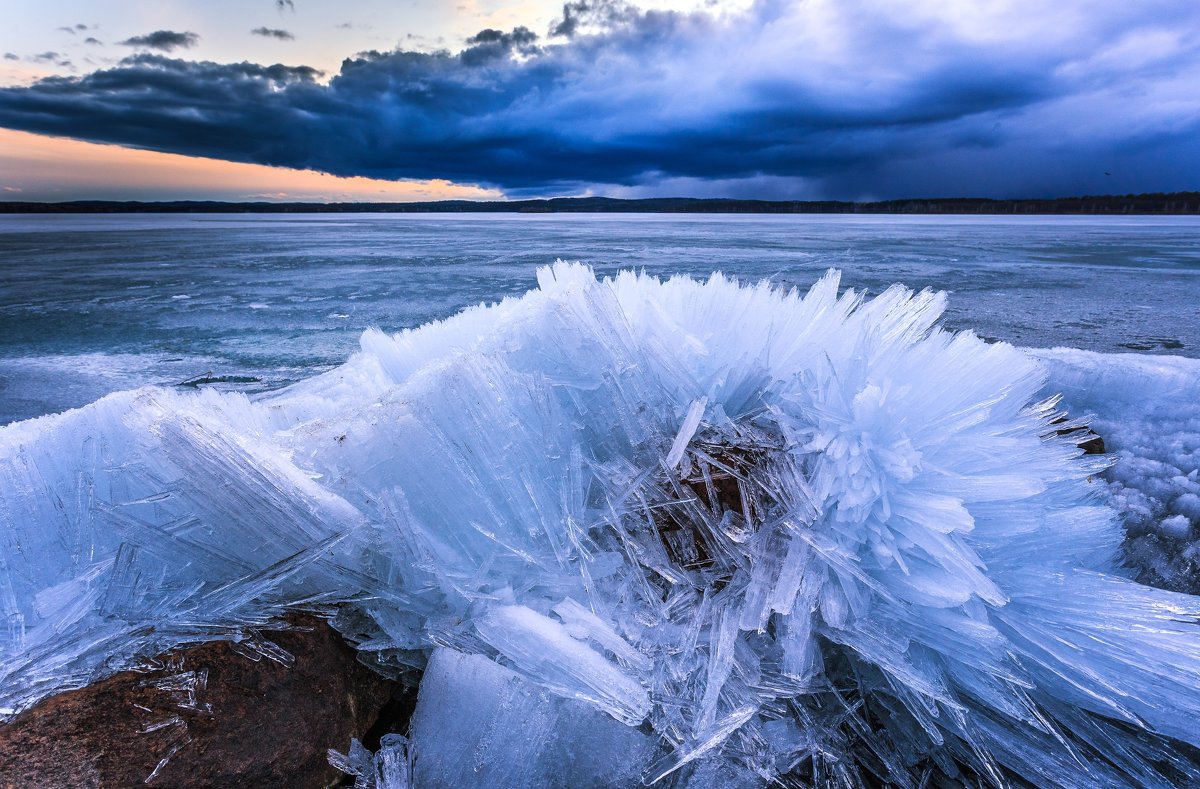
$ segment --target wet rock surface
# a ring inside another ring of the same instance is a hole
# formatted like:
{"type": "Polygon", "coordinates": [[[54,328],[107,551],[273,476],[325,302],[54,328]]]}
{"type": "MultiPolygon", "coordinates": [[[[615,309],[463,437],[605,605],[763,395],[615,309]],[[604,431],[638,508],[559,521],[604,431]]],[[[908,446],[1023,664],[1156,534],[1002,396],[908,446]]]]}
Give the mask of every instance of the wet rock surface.
{"type": "Polygon", "coordinates": [[[353,737],[362,737],[379,718],[380,712],[393,696],[394,684],[357,662],[354,651],[323,620],[303,615],[290,620],[291,629],[265,631],[239,643],[210,642],[161,655],[140,670],[122,672],[87,687],[53,696],[0,727],[0,787],[208,787],[212,786],[323,787],[337,784],[341,776],[326,760],[327,748],[344,749],[353,737]]]}

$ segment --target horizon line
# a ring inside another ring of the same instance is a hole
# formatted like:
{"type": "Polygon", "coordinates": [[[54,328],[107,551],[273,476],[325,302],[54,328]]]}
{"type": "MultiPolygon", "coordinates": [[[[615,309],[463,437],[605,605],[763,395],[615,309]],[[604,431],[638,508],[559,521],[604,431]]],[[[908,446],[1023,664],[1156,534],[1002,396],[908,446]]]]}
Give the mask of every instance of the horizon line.
{"type": "Polygon", "coordinates": [[[945,197],[872,200],[787,200],[716,197],[680,197],[622,198],[602,196],[525,198],[510,200],[447,199],[428,201],[355,202],[279,201],[165,200],[130,200],[84,199],[53,201],[0,200],[0,213],[148,213],[157,208],[169,213],[216,213],[220,208],[233,212],[274,213],[307,211],[324,212],[441,213],[466,213],[473,209],[483,213],[818,213],[1025,214],[1046,213],[1069,214],[1200,214],[1200,191],[1187,192],[1087,195],[1046,198],[945,197]]]}

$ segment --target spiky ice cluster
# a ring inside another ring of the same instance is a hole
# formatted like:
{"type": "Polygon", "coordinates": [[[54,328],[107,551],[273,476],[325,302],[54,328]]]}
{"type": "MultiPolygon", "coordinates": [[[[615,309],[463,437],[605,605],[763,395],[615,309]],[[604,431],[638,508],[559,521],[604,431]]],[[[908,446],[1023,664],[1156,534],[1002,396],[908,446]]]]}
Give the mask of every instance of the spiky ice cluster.
{"type": "Polygon", "coordinates": [[[417,785],[635,784],[678,785],[900,785],[1166,786],[1200,779],[1191,747],[1200,745],[1200,632],[1197,599],[1131,583],[1115,563],[1122,531],[1091,481],[1108,461],[1084,457],[1061,431],[1054,401],[1037,401],[1043,368],[1015,348],[937,329],[943,296],[894,287],[868,301],[828,274],[805,295],[714,277],[661,281],[628,273],[600,282],[583,266],[561,264],[540,271],[538,291],[395,336],[367,332],[362,351],[342,367],[264,399],[150,390],[111,396],[83,410],[0,429],[0,491],[4,504],[0,607],[10,625],[0,677],[0,703],[13,709],[180,641],[238,635],[286,607],[335,607],[335,623],[381,671],[424,672],[410,744],[417,785]]]}

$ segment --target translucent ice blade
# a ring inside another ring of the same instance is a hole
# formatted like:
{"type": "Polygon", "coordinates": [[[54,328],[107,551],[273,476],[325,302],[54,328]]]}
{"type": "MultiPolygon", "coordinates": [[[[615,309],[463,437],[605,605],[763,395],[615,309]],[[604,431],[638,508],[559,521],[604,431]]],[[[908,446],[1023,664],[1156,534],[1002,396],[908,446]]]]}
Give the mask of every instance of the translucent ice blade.
{"type": "Polygon", "coordinates": [[[702,419],[707,402],[707,396],[692,402],[681,426],[664,461],[667,468],[674,469],[682,459],[688,444],[694,435],[702,419]]]}
{"type": "Polygon", "coordinates": [[[480,637],[510,661],[515,669],[532,680],[562,695],[593,702],[615,718],[630,725],[639,725],[650,711],[648,693],[638,682],[584,643],[571,637],[563,624],[523,606],[497,606],[474,623],[480,637]]]}

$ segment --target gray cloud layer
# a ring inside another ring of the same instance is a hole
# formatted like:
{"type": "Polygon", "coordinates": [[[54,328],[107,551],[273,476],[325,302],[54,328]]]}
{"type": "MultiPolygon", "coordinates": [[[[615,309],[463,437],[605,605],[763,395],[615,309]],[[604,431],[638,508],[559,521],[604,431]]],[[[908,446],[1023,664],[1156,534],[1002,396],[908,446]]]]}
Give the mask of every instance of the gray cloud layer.
{"type": "Polygon", "coordinates": [[[276,39],[286,41],[294,40],[295,36],[287,30],[270,28],[263,26],[250,31],[252,35],[276,39]]]}
{"type": "Polygon", "coordinates": [[[169,52],[179,48],[192,48],[199,40],[199,36],[191,32],[180,32],[164,30],[159,30],[145,35],[132,37],[121,42],[122,45],[154,49],[169,52]]]}
{"type": "Polygon", "coordinates": [[[1195,3],[1152,1],[1122,5],[1066,0],[1050,12],[1030,0],[947,19],[934,2],[789,2],[762,0],[738,16],[642,12],[620,2],[569,2],[544,41],[527,29],[480,31],[460,53],[367,52],[346,60],[327,85],[312,68],[195,62],[145,54],[80,78],[49,78],[27,88],[0,89],[0,126],[208,157],[386,178],[440,178],[499,186],[516,195],[592,189],[617,194],[713,194],[812,197],[875,197],[962,194],[1003,196],[1165,190],[1200,187],[1200,14],[1195,3]]]}

